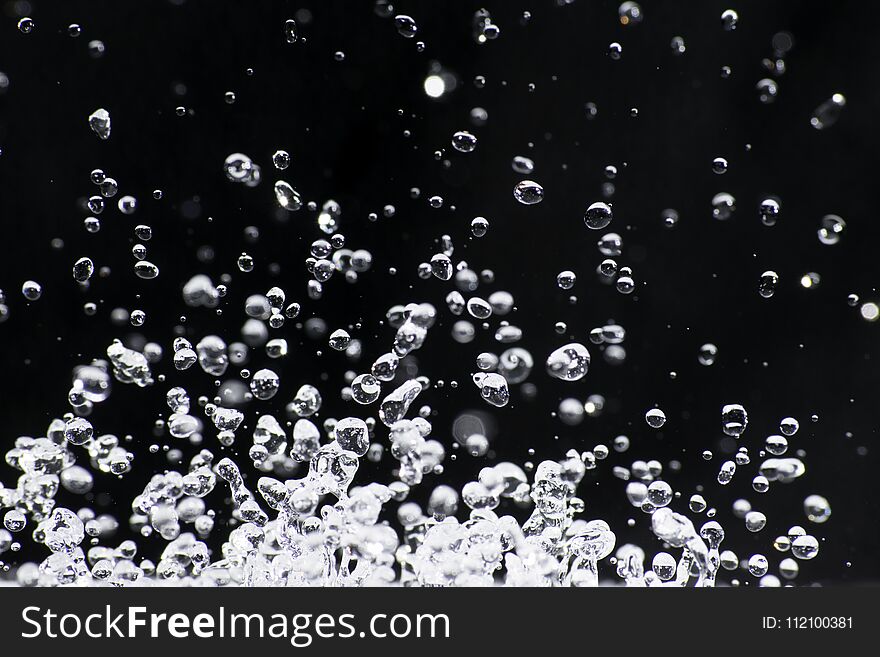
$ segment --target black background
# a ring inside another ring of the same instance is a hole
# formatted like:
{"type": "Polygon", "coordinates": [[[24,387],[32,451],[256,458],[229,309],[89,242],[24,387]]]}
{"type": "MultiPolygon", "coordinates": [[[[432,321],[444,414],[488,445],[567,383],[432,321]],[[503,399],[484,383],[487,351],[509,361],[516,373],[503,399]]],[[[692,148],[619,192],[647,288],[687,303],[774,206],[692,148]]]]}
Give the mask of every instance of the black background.
{"type": "MultiPolygon", "coordinates": [[[[35,2],[28,12],[38,24],[32,35],[18,33],[15,3],[6,3],[0,26],[0,68],[11,82],[0,98],[0,218],[3,228],[0,281],[11,315],[0,327],[2,442],[43,433],[51,418],[64,414],[71,367],[101,356],[111,340],[135,329],[110,325],[112,308],[145,309],[144,336],[165,346],[165,383],[144,391],[119,384],[91,418],[99,433],[131,434],[136,467],[121,481],[99,477],[96,501],[125,518],[130,499],[166,461],[148,452],[153,424],[169,386],[185,385],[193,397],[211,392],[213,382],[195,369],[180,375],[170,365],[171,341],[182,314],[188,338],[215,332],[229,342],[239,339],[243,299],[277,284],[332,328],[363,322],[364,357],[360,372],[389,347],[394,332],[378,323],[392,304],[429,300],[442,317],[416,358],[427,376],[461,384],[424,394],[417,401],[436,410],[434,435],[450,449],[450,422],[464,408],[486,409],[469,379],[476,353],[497,349],[492,328],[464,347],[448,338],[452,317],[442,305],[450,286],[416,278],[415,267],[437,251],[436,238],[447,232],[473,269],[493,269],[497,280],[478,294],[504,288],[515,295],[518,311],[507,318],[522,328],[536,361],[537,398],[526,402],[514,388],[510,406],[496,413],[495,455],[518,462],[560,458],[571,446],[583,451],[624,432],[633,442],[627,454],[611,456],[581,484],[589,518],[606,518],[622,542],[656,547],[641,513],[629,507],[610,466],[649,458],[681,460],[684,470],[668,479],[682,495],[678,511],[700,482],[729,534],[724,546],[743,556],[760,551],[778,563],[771,539],[794,524],[806,524],[801,500],[814,491],[829,498],[834,513],[827,524],[807,528],[823,541],[818,559],[801,565],[801,581],[865,582],[879,575],[874,445],[877,435],[877,329],[845,302],[850,292],[877,301],[876,152],[876,10],[872,3],[742,2],[737,31],[723,32],[720,17],[726,2],[641,3],[647,18],[639,26],[621,27],[614,2],[395,2],[395,11],[414,16],[427,47],[422,54],[367,2],[35,2]],[[271,154],[280,147],[292,152],[292,166],[281,175],[311,200],[337,199],[343,209],[341,228],[349,247],[370,249],[375,265],[355,286],[334,277],[320,302],[307,301],[303,260],[318,232],[311,212],[278,216],[273,199],[271,154]],[[589,330],[612,319],[627,328],[627,363],[611,368],[594,347],[591,372],[577,384],[550,380],[540,366],[549,351],[567,341],[553,332],[556,321],[567,321],[570,337],[586,343],[589,330]],[[598,232],[586,230],[581,217],[586,206],[600,198],[607,164],[618,166],[612,230],[624,236],[622,263],[634,267],[637,292],[627,297],[595,281],[598,232]],[[806,450],[807,475],[762,497],[749,486],[764,438],[788,415],[801,420],[791,448],[806,450]],[[751,423],[742,441],[754,459],[725,490],[713,482],[724,455],[719,408],[734,401],[746,405],[751,423]],[[110,204],[97,235],[85,233],[82,201],[94,192],[88,172],[100,166],[140,201],[137,213],[126,218],[110,204]],[[197,272],[233,276],[223,315],[184,307],[180,285],[197,272]],[[795,35],[775,104],[761,105],[755,89],[774,34],[783,29],[795,35]],[[514,155],[533,157],[547,199],[539,206],[521,206],[512,198],[514,155]],[[560,398],[606,395],[606,412],[572,429],[551,416],[560,398]],[[229,183],[221,172],[224,157],[240,150],[263,166],[264,181],[256,190],[229,183]],[[133,226],[139,222],[154,227],[147,257],[162,269],[155,281],[141,281],[132,274],[133,226]],[[421,85],[433,60],[460,77],[457,89],[439,102],[426,98],[421,85]],[[849,101],[837,125],[821,133],[809,127],[810,112],[837,91],[849,101]],[[764,532],[750,536],[728,510],[737,497],[746,497],[770,519],[764,532]],[[113,272],[82,292],[69,274],[74,260],[85,255],[113,272]],[[478,46],[471,37],[471,16],[486,6],[503,32],[497,41],[478,46]],[[832,212],[849,224],[841,244],[823,247],[815,236],[821,217],[832,212]],[[90,132],[86,119],[98,106],[110,110],[114,133],[103,143],[90,132]],[[737,212],[727,223],[713,220],[710,201],[721,190],[737,197],[737,212]],[[282,27],[305,4],[313,19],[300,27],[306,43],[285,44],[282,27]],[[761,226],[756,207],[768,194],[780,197],[783,211],[775,228],[761,226]],[[478,135],[477,150],[463,155],[449,148],[450,136],[463,128],[478,135]],[[780,273],[779,290],[770,301],[757,295],[757,279],[766,268],[780,273]],[[554,283],[563,268],[577,272],[576,305],[554,283]],[[670,418],[661,432],[646,427],[643,414],[656,403],[670,418]],[[27,278],[44,284],[41,301],[27,305],[19,291],[27,278]],[[710,368],[697,363],[698,348],[707,341],[719,346],[718,362],[710,368]],[[471,239],[468,224],[479,214],[492,224],[486,238],[471,239]],[[234,262],[243,249],[256,258],[255,272],[242,274],[234,262]],[[659,213],[670,206],[682,215],[677,229],[664,229],[659,213]],[[803,290],[798,280],[811,270],[823,276],[817,289],[803,290]],[[489,112],[485,127],[473,127],[468,114],[477,105],[489,112]],[[373,224],[366,217],[390,202],[398,212],[373,224]],[[96,60],[87,53],[89,39],[104,40],[107,53],[96,60]],[[685,38],[688,52],[675,58],[669,44],[676,34],[685,38]],[[201,245],[213,246],[215,259],[203,265],[194,254],[201,245]],[[246,245],[242,230],[251,224],[260,228],[259,243],[246,245]],[[710,164],[719,155],[730,161],[728,174],[717,176],[710,164]],[[612,40],[624,45],[620,62],[605,56],[612,40]],[[95,318],[82,313],[86,301],[100,303],[95,318]],[[66,35],[72,21],[85,28],[79,39],[66,35]],[[434,193],[446,199],[442,210],[427,206],[434,193]],[[598,104],[596,120],[586,120],[586,102],[598,104]],[[439,148],[451,167],[432,155],[439,148]]],[[[249,368],[272,367],[282,375],[281,393],[258,410],[279,413],[301,384],[312,381],[324,392],[323,418],[359,413],[338,399],[346,358],[305,337],[290,323],[275,335],[289,339],[292,353],[282,365],[255,352],[249,368]]],[[[435,483],[463,484],[490,462],[461,455],[412,496],[421,502],[435,483]]],[[[388,455],[383,465],[362,464],[359,479],[387,478],[388,455]]],[[[245,465],[249,431],[239,430],[239,462],[245,465]]],[[[161,540],[144,541],[144,556],[157,557],[161,540]]],[[[4,464],[0,476],[11,487],[17,474],[4,464]]],[[[59,503],[77,508],[84,503],[60,493],[59,503]]],[[[216,439],[207,430],[204,445],[219,453],[216,439]]],[[[196,448],[172,441],[189,458],[196,448]]]]}

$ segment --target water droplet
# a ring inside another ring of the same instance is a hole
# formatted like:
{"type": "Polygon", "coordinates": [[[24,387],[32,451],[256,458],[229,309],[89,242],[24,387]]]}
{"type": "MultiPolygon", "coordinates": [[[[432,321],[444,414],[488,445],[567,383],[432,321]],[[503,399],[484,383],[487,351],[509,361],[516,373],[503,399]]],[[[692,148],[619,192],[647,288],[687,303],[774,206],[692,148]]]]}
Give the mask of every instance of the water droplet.
{"type": "Polygon", "coordinates": [[[84,257],[76,261],[73,267],[73,278],[78,282],[85,282],[94,274],[94,265],[91,259],[84,257]]]}
{"type": "Polygon", "coordinates": [[[511,164],[513,171],[522,175],[531,175],[534,171],[535,166],[533,161],[529,158],[521,156],[515,156],[511,164]]]}
{"type": "Polygon", "coordinates": [[[584,221],[587,227],[593,230],[600,230],[606,228],[611,222],[613,218],[611,207],[607,204],[603,202],[595,202],[589,206],[584,215],[584,221]]]}
{"type": "Polygon", "coordinates": [[[544,190],[542,186],[535,182],[528,180],[523,180],[514,186],[514,196],[516,200],[525,205],[533,205],[541,202],[544,198],[544,190]]]}
{"type": "Polygon", "coordinates": [[[106,140],[109,138],[111,131],[111,119],[108,111],[102,108],[96,110],[89,116],[88,121],[89,125],[94,133],[102,140],[106,140]]]}
{"type": "Polygon", "coordinates": [[[477,373],[472,376],[474,382],[480,390],[481,397],[490,404],[497,407],[502,407],[506,405],[510,398],[506,379],[502,375],[494,373],[477,373]]]}
{"type": "Polygon", "coordinates": [[[758,288],[759,294],[764,298],[771,298],[775,293],[779,278],[776,272],[767,270],[761,275],[758,288]]]}
{"type": "Polygon", "coordinates": [[[360,374],[352,382],[351,386],[353,399],[358,403],[363,405],[370,404],[377,400],[381,391],[381,387],[378,379],[370,374],[360,374]]]}
{"type": "Polygon", "coordinates": [[[137,277],[147,280],[156,278],[159,274],[159,267],[148,261],[144,260],[136,263],[134,269],[134,271],[137,277]]]}
{"type": "Polygon", "coordinates": [[[22,17],[18,22],[18,27],[19,31],[23,34],[31,34],[35,28],[35,23],[32,18],[28,17],[22,17]]]}
{"type": "Polygon", "coordinates": [[[417,25],[413,18],[407,15],[402,14],[395,16],[394,21],[395,26],[399,34],[404,37],[410,39],[415,37],[418,31],[417,25]]]}
{"type": "Polygon", "coordinates": [[[488,232],[489,222],[483,217],[475,217],[471,222],[471,230],[472,234],[476,237],[482,237],[488,232]]]}
{"type": "Polygon", "coordinates": [[[289,153],[284,150],[276,150],[272,157],[273,164],[277,170],[283,170],[287,169],[290,164],[291,159],[289,153]]]}
{"type": "Polygon", "coordinates": [[[293,19],[289,19],[285,21],[283,30],[286,42],[289,44],[295,44],[298,40],[298,30],[296,21],[293,19]]]}
{"type": "Polygon", "coordinates": [[[336,351],[345,351],[351,343],[352,339],[348,332],[343,329],[338,329],[330,335],[328,343],[330,347],[336,351]]]}
{"type": "Polygon", "coordinates": [[[282,180],[278,180],[274,186],[275,198],[278,206],[290,212],[300,210],[303,204],[301,196],[290,184],[282,180]]]}
{"type": "Polygon", "coordinates": [[[745,430],[748,424],[748,415],[744,407],[739,404],[727,404],[722,409],[722,429],[726,435],[738,438],[745,430]]]}
{"type": "Polygon", "coordinates": [[[546,370],[552,377],[566,381],[577,381],[587,374],[590,362],[590,354],[586,347],[579,343],[570,343],[553,351],[548,357],[546,363],[546,370]]]}
{"type": "Polygon", "coordinates": [[[475,150],[477,142],[477,137],[466,131],[458,131],[453,135],[452,142],[452,146],[458,151],[464,153],[468,153],[475,150]]]}
{"type": "Polygon", "coordinates": [[[749,511],[745,516],[745,523],[747,531],[755,533],[760,531],[765,527],[767,520],[766,516],[762,513],[757,511],[749,511]]]}
{"type": "Polygon", "coordinates": [[[726,173],[728,169],[728,162],[725,158],[721,157],[715,157],[712,163],[712,169],[715,174],[721,175],[726,173]]]}
{"type": "Polygon", "coordinates": [[[811,560],[819,553],[819,545],[818,541],[815,537],[808,535],[801,535],[794,539],[791,546],[791,552],[796,559],[803,560],[811,560]]]}
{"type": "Polygon", "coordinates": [[[645,417],[646,422],[651,428],[658,429],[664,426],[666,422],[666,415],[660,408],[652,408],[647,411],[645,417]]]}
{"type": "Polygon", "coordinates": [[[22,286],[22,294],[27,301],[38,301],[42,294],[42,288],[40,284],[31,280],[27,280],[22,286]]]}
{"type": "Polygon", "coordinates": [[[790,437],[796,434],[799,428],[799,424],[797,420],[791,417],[788,417],[783,419],[780,423],[780,430],[785,436],[790,437]]]}
{"type": "Polygon", "coordinates": [[[698,361],[705,366],[709,366],[713,365],[716,359],[718,350],[714,344],[710,343],[706,343],[700,347],[700,350],[698,356],[698,361]]]}
{"type": "Polygon", "coordinates": [[[821,524],[826,522],[831,517],[831,508],[827,499],[819,495],[813,494],[804,499],[804,511],[809,521],[814,523],[821,524]]]}
{"type": "Polygon", "coordinates": [[[567,290],[571,289],[575,285],[576,279],[576,275],[571,271],[568,270],[560,272],[557,276],[557,284],[560,289],[567,290]]]}
{"type": "Polygon", "coordinates": [[[762,223],[766,226],[770,227],[775,225],[781,208],[780,204],[776,199],[768,198],[760,202],[759,211],[762,223]]]}

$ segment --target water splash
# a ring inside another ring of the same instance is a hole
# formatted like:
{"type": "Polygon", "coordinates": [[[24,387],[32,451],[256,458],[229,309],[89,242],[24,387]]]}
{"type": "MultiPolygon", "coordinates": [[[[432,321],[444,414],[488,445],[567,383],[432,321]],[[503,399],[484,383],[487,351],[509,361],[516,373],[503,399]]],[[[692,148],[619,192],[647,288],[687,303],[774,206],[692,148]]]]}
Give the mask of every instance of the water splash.
{"type": "MultiPolygon", "coordinates": [[[[242,281],[247,296],[241,317],[221,310],[230,280],[216,284],[207,273],[191,273],[181,281],[180,294],[186,308],[216,310],[216,334],[174,338],[168,357],[159,344],[114,339],[105,354],[75,368],[67,401],[71,410],[52,420],[42,436],[17,438],[4,456],[19,478],[0,488],[0,554],[19,551],[26,532],[50,552],[41,562],[20,564],[15,574],[20,585],[136,585],[155,581],[185,584],[268,586],[356,586],[397,584],[419,586],[595,586],[608,579],[630,586],[715,586],[721,570],[748,574],[767,586],[779,585],[767,556],[759,552],[744,559],[721,547],[729,530],[761,535],[770,519],[747,500],[734,501],[733,513],[743,526],[723,528],[704,488],[688,497],[687,509],[701,524],[676,509],[681,495],[656,459],[610,468],[608,479],[651,527],[644,545],[619,544],[614,529],[623,519],[582,519],[587,505],[578,488],[588,471],[601,470],[609,453],[626,454],[631,441],[624,435],[580,453],[574,450],[534,463],[493,462],[457,490],[441,482],[448,453],[461,445],[475,458],[491,454],[490,421],[464,411],[457,420],[468,426],[454,444],[434,433],[430,397],[444,383],[421,369],[415,357],[434,335],[443,312],[454,318],[453,340],[466,345],[477,331],[472,320],[493,330],[502,353],[481,352],[475,374],[463,359],[454,365],[474,382],[483,413],[499,413],[512,404],[511,387],[533,396],[537,385],[579,382],[590,374],[591,353],[576,341],[553,349],[537,372],[529,336],[503,318],[516,308],[514,295],[503,289],[484,297],[472,295],[481,281],[497,282],[490,269],[479,273],[459,258],[449,235],[414,274],[444,288],[446,307],[398,298],[373,336],[359,326],[332,330],[325,344],[355,364],[374,342],[381,353],[367,370],[329,373],[326,379],[302,383],[284,408],[288,421],[282,423],[266,406],[298,377],[287,368],[242,369],[262,346],[268,359],[286,359],[291,348],[286,338],[268,338],[300,315],[301,303],[289,300],[298,289],[316,302],[340,279],[352,284],[371,269],[374,257],[367,249],[345,248],[342,206],[336,201],[310,202],[285,179],[262,186],[261,165],[237,151],[208,165],[230,182],[273,199],[277,210],[311,217],[301,225],[326,236],[312,241],[300,288],[273,287],[264,293],[242,281]],[[184,468],[144,473],[124,437],[103,433],[88,417],[96,404],[117,403],[118,387],[165,387],[170,365],[188,380],[167,389],[163,400],[172,413],[156,422],[155,433],[200,448],[184,468]],[[75,512],[56,503],[59,490],[79,496],[104,487],[109,478],[135,475],[147,481],[126,509],[100,515],[87,506],[75,512]],[[144,546],[129,540],[112,547],[114,534],[123,523],[144,537],[164,541],[158,554],[140,555],[144,546]],[[318,421],[325,397],[336,386],[354,414],[318,421]],[[396,461],[392,481],[369,481],[358,471],[388,454],[396,461]],[[217,458],[253,425],[246,459],[217,458]],[[217,396],[195,398],[196,376],[217,386],[217,396]],[[416,486],[430,487],[426,508],[408,499],[416,486]],[[207,540],[225,530],[221,550],[212,552],[207,540]],[[231,366],[247,381],[222,381],[231,366]],[[228,503],[212,501],[217,488],[228,490],[228,503]]],[[[764,442],[758,463],[744,445],[712,475],[720,487],[750,476],[752,489],[761,495],[806,475],[803,458],[785,455],[800,423],[787,416],[764,442]]],[[[615,260],[625,253],[621,236],[606,232],[590,265],[599,281],[629,295],[638,288],[632,268],[615,260]]],[[[771,542],[776,552],[792,554],[777,565],[786,582],[798,578],[800,564],[819,555],[819,541],[796,524],[771,542]]],[[[588,332],[610,365],[624,362],[627,329],[611,321],[588,332]]],[[[559,401],[557,416],[569,427],[603,411],[605,398],[592,394],[585,402],[570,396],[559,401]]],[[[145,258],[154,229],[141,223],[135,229],[133,274],[147,283],[160,276],[159,267],[145,258]]],[[[97,168],[89,177],[98,190],[84,206],[95,216],[112,209],[120,184],[97,168]]],[[[749,423],[745,406],[731,402],[721,410],[721,429],[730,439],[741,440],[749,423]]],[[[812,113],[812,126],[822,131],[837,122],[846,99],[837,93],[812,113]]],[[[472,17],[472,36],[479,45],[500,38],[503,31],[482,9],[472,17]]],[[[605,230],[613,221],[612,204],[597,200],[588,206],[582,219],[590,230],[605,230]]],[[[438,68],[423,80],[425,94],[437,100],[456,88],[454,76],[438,68]]],[[[818,493],[803,499],[804,517],[816,525],[830,520],[831,504],[818,493]]],[[[533,207],[545,199],[543,186],[523,179],[512,188],[517,203],[533,207]]],[[[822,245],[837,244],[847,224],[838,215],[825,215],[818,233],[822,245]]],[[[722,191],[712,198],[711,215],[720,220],[733,219],[736,199],[722,191]]],[[[110,113],[100,108],[87,117],[91,129],[103,142],[111,136],[110,113]]],[[[84,255],[71,266],[74,282],[85,287],[96,273],[94,261],[84,255]]],[[[451,136],[452,149],[464,155],[476,151],[478,137],[460,129],[451,136]]],[[[638,3],[623,2],[617,12],[622,26],[641,24],[645,17],[638,3]]],[[[412,40],[420,31],[412,16],[396,15],[392,22],[399,36],[412,40]]],[[[773,227],[782,204],[769,197],[758,205],[762,223],[773,227]]],[[[571,269],[562,269],[552,286],[567,292],[584,284],[571,269]]],[[[760,101],[767,105],[778,97],[778,83],[767,77],[756,84],[760,101]]],[[[44,286],[29,279],[20,288],[26,303],[40,302],[44,286]]],[[[759,279],[760,296],[772,297],[780,277],[768,270],[759,279]]],[[[535,161],[515,155],[510,166],[517,175],[534,176],[535,161]]],[[[305,41],[295,19],[281,26],[287,45],[305,41]]],[[[646,424],[659,431],[667,423],[666,412],[654,407],[645,413],[646,424]]],[[[293,158],[279,148],[270,157],[275,171],[288,171],[293,158]]],[[[701,365],[714,365],[718,347],[706,342],[696,355],[701,365]]],[[[475,238],[486,236],[490,221],[478,215],[466,227],[475,238]]],[[[115,205],[122,216],[138,211],[137,198],[123,195],[115,205]]],[[[255,257],[243,251],[235,263],[242,274],[255,271],[255,257]]],[[[728,9],[720,16],[724,31],[736,30],[740,16],[728,9]]],[[[661,214],[669,229],[679,224],[678,212],[669,208],[661,214]]],[[[137,309],[129,314],[130,324],[143,327],[147,314],[137,309]]],[[[872,321],[880,314],[875,304],[864,304],[861,314],[872,321]]],[[[98,233],[101,223],[92,215],[84,221],[87,232],[98,233]]],[[[624,48],[615,41],[607,50],[613,60],[621,59],[624,48]]],[[[486,110],[473,108],[474,126],[487,122],[486,110]]],[[[729,162],[718,156],[712,171],[725,175],[729,162]]],[[[686,52],[682,37],[670,42],[677,56],[686,52]]],[[[22,17],[18,29],[30,35],[34,21],[22,17]]],[[[440,210],[445,199],[433,194],[427,204],[440,210]]],[[[104,44],[92,41],[89,51],[100,56],[104,44]]],[[[604,168],[608,181],[617,177],[617,166],[604,168]]],[[[587,103],[588,119],[599,113],[595,103],[587,103]]],[[[397,211],[389,203],[381,213],[390,219],[397,211]]],[[[3,320],[8,310],[0,293],[3,320]]]]}

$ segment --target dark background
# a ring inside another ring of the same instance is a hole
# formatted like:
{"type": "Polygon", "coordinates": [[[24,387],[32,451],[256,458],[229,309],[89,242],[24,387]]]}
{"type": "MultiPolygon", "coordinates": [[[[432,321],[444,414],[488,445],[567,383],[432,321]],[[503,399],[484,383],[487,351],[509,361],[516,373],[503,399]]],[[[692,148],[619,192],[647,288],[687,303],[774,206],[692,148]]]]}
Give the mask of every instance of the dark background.
{"type": "MultiPolygon", "coordinates": [[[[20,435],[42,435],[50,420],[66,412],[71,367],[101,356],[113,337],[130,338],[135,329],[110,324],[115,307],[147,311],[142,335],[163,345],[166,382],[146,391],[120,384],[90,418],[99,433],[131,434],[136,467],[121,481],[98,476],[94,508],[127,517],[129,500],[166,461],[146,449],[153,441],[184,449],[186,463],[197,448],[151,435],[167,387],[184,384],[193,398],[212,391],[212,381],[197,368],[178,374],[170,364],[171,345],[181,314],[193,343],[209,332],[237,341],[244,297],[276,285],[333,328],[363,321],[364,358],[359,366],[302,335],[291,322],[272,336],[287,337],[292,351],[286,361],[271,361],[256,349],[248,368],[272,367],[282,375],[281,393],[258,410],[278,414],[302,383],[313,382],[325,393],[321,417],[361,413],[338,399],[345,369],[363,370],[390,346],[393,330],[379,324],[389,306],[419,300],[436,304],[441,319],[416,357],[426,375],[461,385],[429,391],[416,402],[436,409],[434,436],[450,448],[450,423],[462,409],[488,410],[468,379],[478,352],[498,349],[493,328],[465,346],[448,338],[453,318],[442,304],[450,285],[417,279],[414,268],[437,251],[436,238],[447,232],[473,270],[493,269],[497,279],[477,294],[503,289],[514,293],[519,311],[506,318],[522,328],[535,360],[536,399],[526,402],[514,386],[511,405],[495,412],[494,455],[517,462],[560,458],[571,446],[583,451],[623,433],[633,441],[627,454],[613,454],[584,480],[585,518],[604,517],[623,542],[659,549],[641,513],[630,508],[610,467],[638,459],[681,460],[683,471],[667,478],[682,495],[679,511],[699,483],[728,533],[724,548],[779,560],[771,540],[794,524],[807,525],[801,501],[815,491],[831,500],[831,521],[806,528],[823,541],[818,559],[801,564],[801,582],[855,583],[879,576],[877,519],[877,330],[845,302],[850,292],[877,301],[876,151],[878,16],[873,3],[741,2],[641,3],[646,17],[641,25],[621,27],[615,2],[395,2],[395,11],[415,17],[420,35],[407,41],[366,2],[189,2],[34,2],[27,10],[7,1],[0,19],[0,68],[11,82],[0,98],[0,219],[3,227],[0,287],[6,291],[10,317],[0,325],[0,413],[4,446],[20,435]],[[330,197],[340,202],[347,247],[370,249],[375,265],[355,286],[332,278],[320,302],[307,301],[303,261],[318,232],[311,212],[278,216],[273,199],[271,154],[280,147],[292,153],[292,166],[280,175],[318,205],[330,197]],[[567,341],[553,332],[556,321],[567,321],[570,338],[587,343],[588,331],[613,319],[627,328],[627,363],[612,368],[594,346],[591,372],[577,384],[550,380],[540,366],[548,352],[567,341]],[[626,297],[595,280],[600,234],[584,227],[582,211],[601,196],[606,164],[618,166],[612,226],[626,242],[620,263],[634,267],[637,291],[626,297]],[[749,486],[765,439],[787,415],[802,423],[789,452],[804,449],[807,475],[762,497],[749,486]],[[746,405],[751,423],[743,438],[754,463],[723,489],[713,481],[731,446],[720,431],[720,406],[734,401],[746,405]],[[111,203],[95,236],[84,231],[82,201],[95,192],[88,173],[99,166],[140,202],[136,214],[123,217],[111,203]],[[211,310],[184,307],[180,285],[199,272],[233,276],[221,319],[211,310]],[[786,30],[795,36],[775,104],[760,104],[755,89],[775,33],[786,30]],[[538,206],[521,206],[512,198],[514,155],[533,157],[547,199],[538,206]],[[605,413],[569,428],[550,415],[562,397],[606,396],[605,413]],[[224,157],[240,150],[262,165],[264,182],[255,190],[227,182],[221,169],[224,157]],[[147,257],[162,269],[158,280],[142,281],[132,274],[133,226],[141,222],[154,227],[147,257]],[[458,76],[458,88],[437,102],[426,97],[421,86],[433,60],[458,76]],[[811,111],[838,91],[849,101],[836,125],[820,133],[809,126],[811,111]],[[729,513],[732,500],[744,496],[769,517],[766,530],[753,536],[729,513]],[[471,17],[479,7],[487,7],[503,32],[498,40],[479,46],[471,36],[471,17]],[[82,292],[69,274],[74,260],[85,255],[112,271],[82,292]],[[840,245],[823,247],[815,236],[821,216],[839,213],[849,224],[840,245]],[[112,114],[113,136],[102,143],[89,130],[86,117],[99,106],[112,114]],[[727,223],[712,219],[710,200],[722,190],[737,197],[737,212],[727,223]],[[312,19],[300,24],[306,43],[285,44],[282,25],[305,5],[312,19]],[[783,211],[775,228],[762,226],[756,207],[768,194],[780,197],[783,211]],[[453,132],[465,129],[479,136],[475,152],[461,155],[448,146],[453,132]],[[757,279],[766,268],[780,273],[779,289],[770,301],[757,295],[757,279]],[[563,268],[577,272],[576,305],[554,283],[563,268]],[[646,427],[643,413],[656,403],[670,418],[661,432],[646,427]],[[19,290],[27,278],[43,283],[42,300],[27,305],[19,290]],[[719,346],[718,361],[710,368],[697,363],[698,348],[707,341],[719,346]],[[730,5],[741,14],[737,31],[723,32],[719,16],[730,5]],[[486,238],[470,239],[469,222],[480,214],[491,221],[486,238]],[[251,274],[239,273],[234,260],[244,249],[258,262],[251,274]],[[677,229],[664,229],[659,213],[670,206],[681,214],[677,229]],[[803,290],[798,280],[810,270],[823,276],[817,289],[803,290]],[[15,29],[20,15],[32,15],[38,27],[28,36],[15,29]],[[468,113],[476,105],[488,111],[486,126],[472,126],[468,113]],[[398,212],[373,224],[366,217],[390,202],[398,212]],[[721,155],[731,163],[725,176],[713,174],[710,162],[721,155]],[[251,224],[261,229],[258,243],[246,244],[242,230],[251,224]],[[669,40],[684,36],[688,52],[675,58],[669,40]],[[88,55],[91,38],[107,44],[103,58],[88,55]],[[605,56],[612,40],[624,45],[620,62],[605,56]],[[213,246],[214,261],[199,263],[196,249],[213,246]],[[82,313],[87,300],[100,304],[96,317],[82,313]],[[585,103],[596,102],[599,116],[588,122],[585,103]],[[79,38],[66,35],[72,21],[84,26],[79,38]],[[435,193],[446,200],[438,211],[426,202],[435,193]]],[[[464,484],[492,461],[461,455],[411,496],[421,502],[437,483],[464,484]]],[[[362,464],[358,480],[386,479],[391,457],[380,465],[362,464]]],[[[241,429],[235,453],[246,467],[250,431],[241,429]]],[[[158,557],[162,540],[143,541],[143,556],[158,557]]],[[[2,464],[0,478],[13,487],[17,473],[2,464]]],[[[58,503],[78,508],[84,502],[61,492],[58,503]]],[[[221,454],[216,438],[206,430],[205,446],[221,454]]],[[[43,554],[26,548],[20,558],[43,554]]]]}

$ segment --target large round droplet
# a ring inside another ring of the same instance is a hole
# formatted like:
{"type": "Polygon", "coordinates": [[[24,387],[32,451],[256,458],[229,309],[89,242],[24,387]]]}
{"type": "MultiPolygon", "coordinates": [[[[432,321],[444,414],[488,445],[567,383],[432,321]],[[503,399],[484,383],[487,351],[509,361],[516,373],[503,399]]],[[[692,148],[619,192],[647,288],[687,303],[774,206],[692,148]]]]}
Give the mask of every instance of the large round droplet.
{"type": "Polygon", "coordinates": [[[657,429],[663,427],[666,421],[665,413],[660,408],[652,408],[646,412],[645,419],[647,424],[651,427],[657,429]]]}
{"type": "Polygon", "coordinates": [[[544,190],[542,186],[533,181],[527,180],[523,180],[514,186],[514,197],[521,203],[527,205],[532,205],[540,203],[544,198],[544,190]]]}
{"type": "Polygon", "coordinates": [[[400,35],[406,38],[414,38],[418,31],[417,25],[413,18],[407,15],[400,14],[394,18],[394,23],[397,30],[400,35]]]}
{"type": "Polygon", "coordinates": [[[611,207],[607,204],[603,202],[596,202],[589,206],[584,215],[584,221],[588,228],[595,230],[600,230],[606,228],[611,222],[613,218],[611,207]]]}

